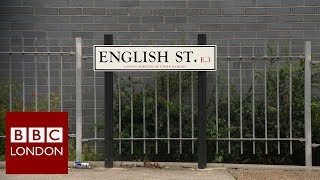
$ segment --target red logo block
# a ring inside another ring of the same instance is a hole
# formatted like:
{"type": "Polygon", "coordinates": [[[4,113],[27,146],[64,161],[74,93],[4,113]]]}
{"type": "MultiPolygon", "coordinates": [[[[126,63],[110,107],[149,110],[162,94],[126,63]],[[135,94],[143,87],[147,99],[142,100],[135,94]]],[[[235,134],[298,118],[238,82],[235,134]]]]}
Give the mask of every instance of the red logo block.
{"type": "Polygon", "coordinates": [[[8,112],[6,115],[6,174],[68,174],[68,114],[65,112],[8,112]]]}

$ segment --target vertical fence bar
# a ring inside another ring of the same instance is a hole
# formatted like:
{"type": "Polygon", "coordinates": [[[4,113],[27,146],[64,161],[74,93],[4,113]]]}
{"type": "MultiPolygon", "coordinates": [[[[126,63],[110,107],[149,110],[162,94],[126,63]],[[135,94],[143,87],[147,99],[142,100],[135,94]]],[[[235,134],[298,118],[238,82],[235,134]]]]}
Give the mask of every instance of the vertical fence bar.
{"type": "Polygon", "coordinates": [[[82,48],[81,50],[82,45],[81,38],[76,38],[76,161],[80,161],[81,163],[82,149],[82,82],[81,84],[82,76],[82,69],[81,64],[82,48]]]}
{"type": "MultiPolygon", "coordinates": [[[[170,138],[170,110],[169,106],[170,98],[170,92],[169,83],[170,85],[169,80],[169,72],[167,72],[167,103],[166,101],[167,105],[167,138],[170,138]]],[[[169,155],[170,153],[170,140],[168,140],[168,146],[167,149],[168,147],[167,151],[169,155]]]]}
{"type": "MultiPolygon", "coordinates": [[[[194,138],[194,75],[192,70],[191,75],[191,128],[192,138],[194,138]]],[[[192,154],[194,154],[194,140],[192,140],[192,154]]]]}
{"type": "MultiPolygon", "coordinates": [[[[206,128],[207,123],[206,102],[206,86],[207,80],[205,71],[199,71],[198,74],[198,169],[202,169],[206,168],[207,164],[207,126],[206,128]]],[[[205,45],[206,43],[206,34],[198,34],[198,45],[205,45]]]]}
{"type": "MultiPolygon", "coordinates": [[[[279,60],[280,62],[279,55],[279,41],[277,41],[277,138],[280,139],[280,95],[279,82],[280,84],[279,75],[279,69],[280,64],[279,60]]],[[[278,140],[278,153],[279,155],[281,151],[280,150],[280,140],[278,140]]]]}
{"type": "Polygon", "coordinates": [[[158,74],[159,73],[155,72],[155,139],[156,137],[155,146],[155,153],[158,154],[158,139],[157,141],[158,135],[158,81],[157,83],[158,74]]]}
{"type": "Polygon", "coordinates": [[[290,138],[290,154],[294,153],[293,152],[292,141],[292,57],[291,59],[292,51],[292,42],[290,39],[289,48],[289,123],[290,133],[289,131],[290,135],[289,134],[290,138]]]}
{"type": "MultiPolygon", "coordinates": [[[[219,136],[219,119],[218,121],[219,115],[219,111],[218,106],[219,102],[217,101],[219,101],[218,92],[218,69],[215,74],[215,113],[216,123],[215,121],[216,125],[216,137],[218,140],[219,136]]],[[[218,155],[219,151],[219,142],[220,141],[216,140],[216,152],[218,155]]]]}
{"type": "Polygon", "coordinates": [[[228,66],[228,81],[227,79],[228,83],[227,81],[228,85],[228,153],[231,154],[231,140],[230,142],[231,134],[230,130],[231,128],[231,107],[230,103],[231,99],[230,92],[230,58],[229,56],[227,60],[228,66]]]}
{"type": "MultiPolygon", "coordinates": [[[[131,111],[131,138],[133,138],[133,122],[134,118],[133,115],[134,117],[133,111],[134,113],[133,108],[133,100],[134,102],[133,95],[133,80],[132,73],[130,73],[130,93],[131,91],[130,95],[131,103],[130,101],[131,111]]],[[[133,146],[133,140],[131,140],[131,153],[132,155],[134,151],[133,146]]]]}
{"type": "Polygon", "coordinates": [[[34,61],[35,65],[35,77],[34,75],[35,81],[35,110],[37,113],[38,109],[38,67],[37,52],[37,41],[38,41],[36,37],[35,40],[35,57],[34,61]]]}
{"type": "MultiPolygon", "coordinates": [[[[121,97],[121,86],[120,79],[121,81],[120,75],[119,73],[118,80],[118,94],[119,108],[118,106],[119,112],[118,111],[119,115],[119,132],[118,130],[119,136],[118,134],[119,139],[121,138],[122,128],[121,123],[122,125],[122,111],[121,104],[122,106],[121,97]]],[[[119,140],[119,154],[123,153],[122,152],[122,142],[123,141],[119,140]]]]}
{"type": "MultiPolygon", "coordinates": [[[[96,90],[96,71],[94,71],[93,74],[93,89],[94,93],[93,91],[94,108],[94,138],[97,138],[97,109],[96,111],[97,105],[96,90]]],[[[94,141],[94,151],[96,155],[97,152],[97,141],[94,141]]]]}
{"type": "MultiPolygon", "coordinates": [[[[105,96],[104,98],[105,102],[105,127],[104,131],[105,139],[105,160],[104,164],[105,168],[112,168],[113,166],[113,72],[104,72],[104,78],[105,82],[104,86],[105,96]]],[[[105,34],[104,37],[104,44],[107,45],[113,45],[113,35],[111,34],[105,34]]]]}
{"type": "Polygon", "coordinates": [[[255,57],[255,51],[254,53],[255,47],[254,42],[253,40],[252,47],[252,62],[253,60],[252,65],[252,126],[253,142],[253,153],[254,155],[256,150],[255,133],[255,59],[254,55],[255,57]]]}
{"type": "MultiPolygon", "coordinates": [[[[182,138],[182,87],[181,72],[178,72],[179,78],[179,138],[182,138]]],[[[180,140],[180,154],[182,154],[182,140],[180,140]]]]}
{"type": "Polygon", "coordinates": [[[240,147],[241,154],[243,154],[243,139],[242,141],[243,137],[243,105],[242,107],[243,99],[242,95],[243,91],[242,72],[242,63],[243,59],[242,54],[242,41],[240,44],[240,144],[241,142],[240,147]]]}
{"type": "Polygon", "coordinates": [[[9,100],[9,109],[11,113],[12,111],[12,55],[11,50],[12,52],[11,43],[12,40],[10,36],[9,41],[9,97],[10,95],[9,100]]]}
{"type": "Polygon", "coordinates": [[[231,107],[230,102],[231,98],[230,93],[230,60],[229,47],[228,45],[228,50],[227,67],[227,89],[228,87],[227,94],[228,98],[227,96],[228,111],[227,109],[228,113],[228,123],[227,121],[228,125],[228,153],[231,154],[231,140],[230,142],[231,134],[230,130],[231,128],[231,107]]]}
{"type": "Polygon", "coordinates": [[[145,141],[146,135],[146,107],[145,92],[146,94],[145,89],[145,85],[144,78],[142,78],[143,92],[142,91],[143,95],[143,139],[144,137],[143,144],[143,149],[145,155],[146,153],[146,139],[145,141]]]}
{"type": "Polygon", "coordinates": [[[23,80],[22,85],[23,91],[22,89],[23,93],[22,97],[23,99],[23,105],[22,109],[24,113],[25,111],[25,102],[26,104],[25,99],[25,66],[24,51],[24,36],[22,39],[22,68],[23,80]]]}
{"type": "Polygon", "coordinates": [[[305,165],[308,166],[312,166],[312,138],[311,111],[311,41],[306,41],[305,44],[305,77],[304,98],[305,104],[304,102],[305,108],[304,106],[305,112],[304,118],[305,128],[305,165]]]}
{"type": "Polygon", "coordinates": [[[265,138],[265,154],[268,154],[268,139],[267,141],[268,135],[268,127],[267,120],[268,116],[267,111],[268,111],[267,98],[267,44],[265,40],[264,53],[265,54],[264,61],[264,122],[265,138]]]}
{"type": "MultiPolygon", "coordinates": [[[[47,77],[48,91],[47,89],[48,93],[47,99],[48,101],[48,112],[52,111],[51,110],[51,101],[50,103],[51,99],[51,75],[50,60],[50,55],[48,52],[47,61],[47,73],[48,79],[47,77]]],[[[50,44],[48,39],[47,44],[47,52],[51,51],[50,50],[50,44]]]]}
{"type": "MultiPolygon", "coordinates": [[[[60,54],[60,111],[63,112],[63,56],[64,55],[60,54]]],[[[60,42],[60,51],[61,53],[63,49],[62,48],[62,42],[60,42]]]]}

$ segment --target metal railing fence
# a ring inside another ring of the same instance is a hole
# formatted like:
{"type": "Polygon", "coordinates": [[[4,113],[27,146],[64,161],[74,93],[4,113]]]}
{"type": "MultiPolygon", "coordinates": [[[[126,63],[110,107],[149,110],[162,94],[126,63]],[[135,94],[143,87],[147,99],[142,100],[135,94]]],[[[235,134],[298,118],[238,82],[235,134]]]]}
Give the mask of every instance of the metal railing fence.
{"type": "MultiPolygon", "coordinates": [[[[208,73],[209,82],[207,92],[210,96],[208,103],[208,140],[214,142],[215,153],[219,153],[222,149],[226,148],[229,154],[240,149],[240,154],[247,153],[249,148],[245,143],[250,142],[251,154],[256,154],[257,146],[263,143],[265,155],[269,153],[270,142],[276,142],[276,149],[278,154],[282,154],[282,145],[288,142],[289,151],[291,155],[294,150],[294,142],[303,142],[305,146],[306,165],[312,166],[311,117],[311,42],[306,42],[304,56],[298,56],[292,53],[292,44],[290,40],[287,53],[281,53],[281,47],[277,41],[274,51],[270,52],[266,43],[258,48],[253,42],[250,46],[243,46],[240,42],[239,55],[230,54],[230,45],[226,45],[226,56],[218,56],[218,72],[208,73]],[[299,68],[303,60],[304,86],[304,110],[303,117],[294,115],[295,111],[297,88],[295,82],[300,74],[299,68]]],[[[155,154],[159,154],[159,143],[167,145],[166,153],[170,154],[173,146],[178,148],[180,154],[184,153],[184,142],[191,142],[191,153],[195,154],[196,150],[195,142],[198,138],[195,134],[197,129],[194,125],[197,120],[197,111],[195,107],[197,93],[195,72],[155,72],[142,74],[136,73],[118,73],[114,81],[116,98],[114,96],[116,123],[114,129],[114,140],[118,142],[118,154],[124,153],[123,142],[130,142],[130,154],[135,153],[135,141],[142,141],[144,155],[150,151],[151,144],[155,154]]],[[[39,94],[46,94],[48,111],[53,110],[64,111],[69,108],[76,110],[75,116],[77,149],[77,159],[81,158],[82,142],[94,141],[94,152],[98,152],[99,143],[96,142],[105,140],[99,129],[99,117],[103,117],[101,101],[103,94],[99,90],[102,86],[99,72],[92,72],[92,108],[93,112],[91,122],[93,126],[93,137],[87,136],[88,129],[82,126],[84,114],[82,110],[86,104],[82,97],[86,94],[80,90],[85,86],[81,82],[86,77],[81,68],[81,59],[85,58],[90,59],[92,55],[81,55],[81,39],[79,38],[75,46],[71,46],[68,51],[63,51],[62,41],[55,48],[46,43],[39,46],[39,40],[34,38],[32,48],[24,46],[26,41],[21,39],[21,45],[18,49],[11,45],[13,38],[9,40],[9,52],[0,52],[0,55],[8,58],[9,68],[8,78],[9,82],[9,111],[14,110],[13,83],[13,72],[17,71],[13,66],[13,59],[21,58],[22,68],[21,87],[22,111],[31,110],[27,104],[33,104],[33,111],[39,111],[39,94]],[[71,86],[76,86],[76,104],[65,108],[64,103],[64,67],[63,57],[69,55],[78,57],[70,61],[78,61],[76,74],[70,75],[76,77],[76,83],[71,83],[71,86]],[[59,105],[52,107],[52,84],[59,84],[59,105]],[[51,64],[53,55],[55,61],[59,61],[60,65],[57,72],[59,78],[52,78],[52,69],[51,64]],[[28,55],[28,65],[33,64],[34,74],[26,80],[26,64],[25,60],[28,55]],[[34,92],[31,92],[33,100],[26,98],[30,78],[33,79],[34,92]],[[40,64],[45,64],[46,76],[40,78],[38,73],[43,73],[40,64]],[[39,78],[42,82],[46,78],[44,85],[39,83],[39,78]],[[71,51],[76,47],[77,52],[71,51]],[[60,82],[52,82],[53,79],[60,82]],[[40,87],[42,92],[38,92],[40,87]],[[46,91],[42,88],[46,86],[46,91]]]]}

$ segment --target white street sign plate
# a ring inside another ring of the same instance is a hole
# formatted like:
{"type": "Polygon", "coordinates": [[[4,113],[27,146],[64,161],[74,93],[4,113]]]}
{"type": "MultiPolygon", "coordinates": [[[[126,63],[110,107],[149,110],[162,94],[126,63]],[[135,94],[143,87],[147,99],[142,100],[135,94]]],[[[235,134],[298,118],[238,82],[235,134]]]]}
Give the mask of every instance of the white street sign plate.
{"type": "Polygon", "coordinates": [[[165,71],[215,71],[217,63],[216,61],[217,51],[216,45],[178,45],[174,46],[170,45],[153,45],[113,45],[94,45],[93,48],[93,64],[94,71],[165,71]]]}

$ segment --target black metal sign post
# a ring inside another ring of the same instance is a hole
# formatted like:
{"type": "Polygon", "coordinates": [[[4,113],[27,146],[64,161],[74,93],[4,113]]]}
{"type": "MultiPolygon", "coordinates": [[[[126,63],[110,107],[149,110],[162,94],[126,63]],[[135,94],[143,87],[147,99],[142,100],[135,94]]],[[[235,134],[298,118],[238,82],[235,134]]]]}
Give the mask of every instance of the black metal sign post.
{"type": "MultiPolygon", "coordinates": [[[[113,72],[104,72],[105,86],[104,84],[105,92],[105,141],[105,168],[112,168],[113,166],[113,72]]],[[[104,44],[107,45],[113,45],[113,35],[111,34],[105,34],[104,37],[104,44]]]]}
{"type": "MultiPolygon", "coordinates": [[[[199,71],[198,74],[198,169],[202,169],[206,168],[207,162],[207,145],[206,124],[207,119],[206,108],[206,71],[199,71]]],[[[198,45],[206,45],[206,34],[198,34],[198,45]]]]}

